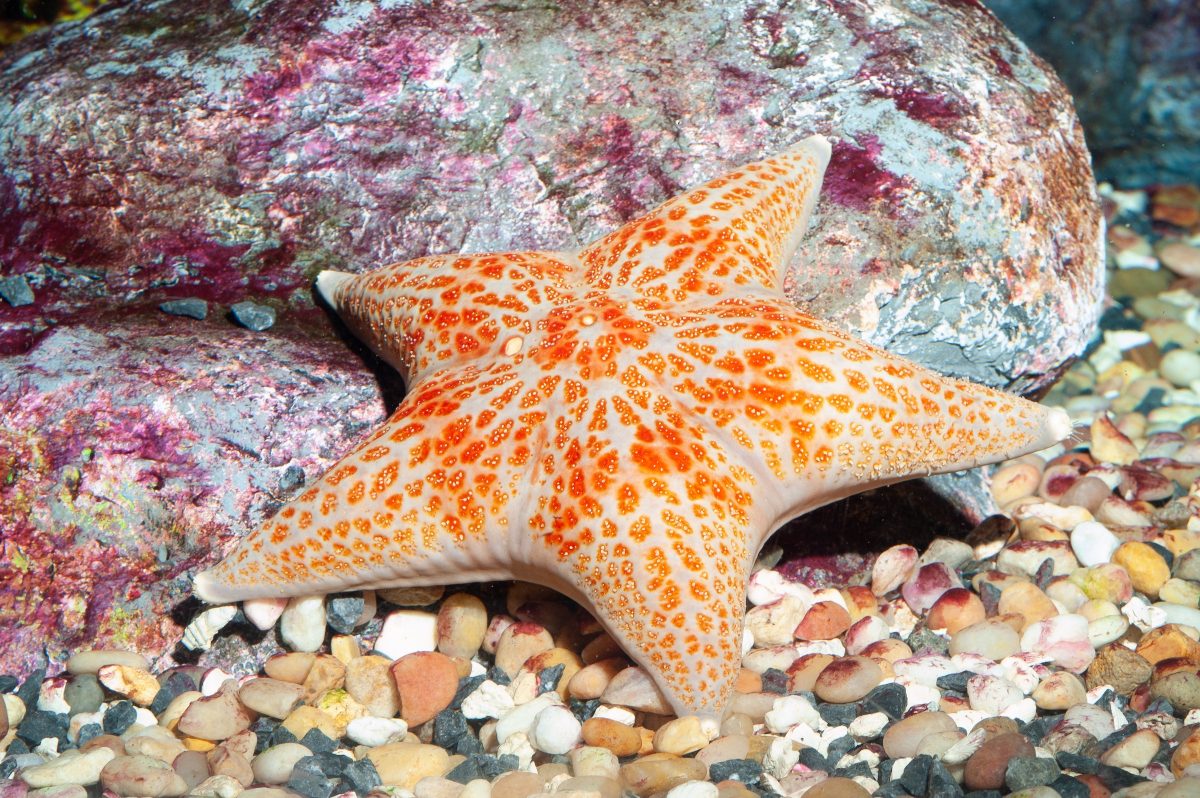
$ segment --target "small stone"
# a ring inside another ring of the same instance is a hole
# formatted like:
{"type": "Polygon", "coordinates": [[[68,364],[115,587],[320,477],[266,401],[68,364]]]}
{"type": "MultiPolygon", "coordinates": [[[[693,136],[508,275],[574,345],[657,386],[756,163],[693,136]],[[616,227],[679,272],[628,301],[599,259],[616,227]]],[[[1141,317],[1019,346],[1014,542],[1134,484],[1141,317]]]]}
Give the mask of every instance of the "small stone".
{"type": "Polygon", "coordinates": [[[130,701],[119,701],[113,703],[105,712],[103,717],[102,728],[105,733],[116,735],[121,735],[131,727],[137,718],[137,712],[130,701]]]}
{"type": "Polygon", "coordinates": [[[986,619],[986,610],[979,596],[967,588],[952,588],[941,595],[929,610],[926,617],[926,623],[930,629],[944,631],[953,636],[963,629],[986,619]]]}
{"type": "Polygon", "coordinates": [[[615,657],[597,661],[585,666],[569,679],[567,687],[568,693],[571,697],[583,700],[598,699],[603,693],[617,673],[629,665],[623,657],[615,657]]]}
{"type": "Polygon", "coordinates": [[[601,697],[602,702],[623,706],[635,710],[664,715],[673,713],[670,703],[642,668],[636,667],[628,667],[618,673],[611,681],[601,697]]]}
{"type": "Polygon", "coordinates": [[[239,732],[249,728],[253,720],[249,710],[238,701],[236,693],[231,690],[223,690],[217,694],[192,701],[180,717],[175,729],[179,734],[211,741],[224,740],[239,732]]]}
{"type": "MultiPolygon", "coordinates": [[[[67,703],[72,714],[94,712],[98,710],[104,699],[103,691],[95,674],[89,673],[84,673],[72,677],[63,691],[63,698],[67,703]]],[[[0,707],[0,714],[4,714],[4,722],[0,724],[0,738],[3,738],[7,730],[7,718],[0,707]]]]}
{"type": "Polygon", "coordinates": [[[249,680],[242,685],[238,692],[238,698],[243,705],[257,713],[280,719],[286,718],[296,706],[302,702],[304,691],[300,685],[290,683],[267,677],[262,677],[249,680]]]}
{"type": "Polygon", "coordinates": [[[1021,636],[1013,627],[995,618],[985,620],[962,629],[952,637],[949,646],[949,652],[952,656],[964,654],[974,654],[988,658],[998,662],[1017,653],[1021,648],[1021,636]]]}
{"type": "Polygon", "coordinates": [[[666,798],[718,798],[719,794],[718,789],[715,784],[705,781],[694,780],[682,783],[670,789],[666,794],[666,798]]]}
{"type": "Polygon", "coordinates": [[[298,743],[285,743],[271,747],[254,757],[251,764],[255,782],[271,785],[278,785],[287,783],[295,764],[302,759],[313,754],[309,749],[298,743]]]}
{"type": "MultiPolygon", "coordinates": [[[[339,688],[326,691],[317,699],[313,706],[327,714],[334,724],[334,734],[329,736],[336,740],[344,736],[348,725],[351,721],[368,715],[366,709],[356,701],[344,690],[339,688]]],[[[301,743],[305,743],[305,739],[301,739],[301,743]]]]}
{"type": "Polygon", "coordinates": [[[1075,673],[1082,673],[1094,659],[1095,652],[1089,640],[1087,619],[1078,614],[1065,614],[1029,625],[1021,636],[1021,650],[1047,657],[1055,664],[1075,673]]]}
{"type": "Polygon", "coordinates": [[[817,677],[814,688],[817,697],[824,701],[835,703],[846,703],[860,700],[879,684],[883,677],[883,673],[880,667],[874,660],[860,656],[846,656],[835,660],[825,667],[817,677]]]}
{"type": "Polygon", "coordinates": [[[268,677],[295,684],[303,684],[304,681],[316,658],[315,654],[310,652],[288,652],[269,657],[264,664],[263,669],[268,677]]]}
{"type": "Polygon", "coordinates": [[[296,762],[290,775],[286,786],[288,790],[306,798],[329,798],[332,794],[336,784],[335,780],[329,778],[322,772],[319,760],[315,757],[309,756],[296,762]]]}
{"type": "Polygon", "coordinates": [[[896,722],[884,733],[883,748],[889,758],[895,759],[914,756],[923,739],[928,735],[945,732],[955,732],[959,729],[951,716],[943,712],[928,711],[917,713],[896,722]]]}
{"type": "Polygon", "coordinates": [[[372,761],[366,757],[347,764],[342,773],[341,777],[349,788],[360,795],[365,795],[373,789],[381,785],[382,781],[372,761]]]}
{"type": "Polygon", "coordinates": [[[1170,576],[1170,568],[1161,555],[1151,545],[1133,540],[1120,545],[1112,556],[1112,562],[1125,568],[1135,589],[1153,599],[1158,598],[1160,589],[1170,576]]]}
{"type": "Polygon", "coordinates": [[[1186,712],[1200,708],[1200,676],[1193,670],[1183,670],[1174,672],[1153,680],[1150,689],[1150,694],[1153,698],[1167,700],[1177,711],[1186,712]]]}
{"type": "Polygon", "coordinates": [[[973,676],[968,680],[967,693],[971,708],[992,715],[999,715],[1022,699],[1024,694],[1017,686],[1010,681],[1001,677],[983,674],[973,676]]]}
{"type": "Polygon", "coordinates": [[[184,744],[176,735],[166,728],[161,726],[150,726],[132,733],[126,734],[124,738],[124,751],[118,750],[118,753],[126,753],[130,755],[140,755],[149,756],[170,763],[186,750],[184,744]]]}
{"type": "Polygon", "coordinates": [[[109,665],[122,665],[141,670],[149,670],[149,661],[142,655],[129,651],[106,649],[97,649],[78,652],[71,656],[65,664],[66,670],[73,675],[86,674],[96,674],[100,668],[109,665]]]}
{"type": "Polygon", "coordinates": [[[966,788],[973,790],[999,790],[1005,786],[1006,772],[1009,762],[1016,757],[1034,757],[1035,753],[1032,745],[1019,733],[1011,732],[999,734],[988,739],[974,752],[966,762],[963,777],[963,783],[966,788]]]}
{"type": "Polygon", "coordinates": [[[962,587],[961,581],[953,570],[941,562],[934,562],[918,567],[901,588],[901,595],[914,613],[920,615],[925,613],[943,593],[953,588],[962,587]]]}
{"type": "Polygon", "coordinates": [[[351,634],[358,625],[358,620],[365,606],[365,602],[362,593],[347,593],[334,595],[329,597],[326,608],[327,622],[334,631],[340,634],[351,634]]]}
{"type": "Polygon", "coordinates": [[[1138,642],[1136,652],[1152,665],[1166,659],[1183,658],[1200,663],[1200,644],[1174,624],[1166,624],[1144,634],[1138,642]]]}
{"type": "Polygon", "coordinates": [[[488,622],[487,611],[482,601],[475,596],[465,593],[455,593],[445,599],[437,613],[437,649],[448,656],[470,659],[477,653],[482,645],[488,622]]]}
{"type": "Polygon", "coordinates": [[[1048,785],[1054,782],[1060,776],[1060,770],[1055,760],[1050,758],[1042,758],[1031,755],[1027,756],[1016,756],[1008,762],[1004,778],[1006,787],[1015,792],[1048,785]]]}
{"type": "Polygon", "coordinates": [[[1045,677],[1033,691],[1031,696],[1039,708],[1046,711],[1063,711],[1075,705],[1086,701],[1086,689],[1082,681],[1075,674],[1065,671],[1056,671],[1045,677]]]}
{"type": "Polygon", "coordinates": [[[326,629],[325,595],[317,596],[301,596],[290,599],[280,618],[279,625],[279,635],[282,642],[295,652],[316,652],[324,641],[326,629]]]}
{"type": "Polygon", "coordinates": [[[384,656],[396,661],[409,653],[435,651],[437,639],[437,615],[419,610],[397,610],[388,614],[374,645],[375,650],[384,656]]]}
{"type": "Polygon", "coordinates": [[[148,670],[120,664],[111,664],[100,667],[96,675],[102,685],[113,692],[126,697],[140,706],[148,706],[154,699],[160,688],[158,681],[148,670]]]}
{"type": "Polygon", "coordinates": [[[372,763],[377,771],[382,784],[412,790],[420,780],[428,776],[440,776],[448,768],[449,758],[447,752],[437,746],[418,743],[401,742],[381,746],[368,751],[366,756],[372,763]]]}
{"type": "Polygon", "coordinates": [[[793,641],[797,627],[804,618],[804,604],[795,595],[785,595],[776,600],[753,607],[746,615],[745,627],[754,639],[755,645],[761,648],[788,644],[793,641]]]}
{"type": "Polygon", "coordinates": [[[159,305],[159,309],[164,313],[175,316],[187,317],[202,321],[207,317],[208,309],[208,304],[205,300],[197,298],[185,298],[165,301],[159,305]]]}
{"type": "Polygon", "coordinates": [[[256,599],[248,599],[242,602],[242,610],[247,619],[259,630],[266,631],[272,629],[288,605],[289,599],[283,598],[258,598],[256,599]]]}
{"type": "Polygon", "coordinates": [[[314,657],[313,664],[302,683],[303,697],[304,702],[312,703],[320,696],[330,690],[338,689],[344,687],[346,668],[345,664],[335,657],[329,654],[318,654],[314,657]]]}
{"type": "Polygon", "coordinates": [[[400,696],[391,672],[392,664],[388,659],[377,655],[367,655],[353,659],[347,663],[344,681],[346,691],[372,715],[381,718],[390,718],[398,714],[400,707],[400,696]]]}
{"type": "Polygon", "coordinates": [[[253,331],[263,331],[270,328],[276,322],[276,312],[274,308],[247,300],[232,305],[230,311],[235,320],[244,327],[253,331]]]}
{"type": "Polygon", "coordinates": [[[237,798],[244,790],[243,785],[236,780],[228,776],[220,775],[210,777],[192,786],[188,793],[189,798],[237,798]]]}
{"type": "Polygon", "coordinates": [[[674,787],[689,781],[697,781],[707,778],[707,769],[703,763],[696,760],[665,753],[655,753],[625,765],[620,768],[620,778],[625,788],[642,798],[658,793],[664,793],[674,787]]]}
{"type": "Polygon", "coordinates": [[[188,790],[188,784],[170,765],[154,758],[143,756],[116,757],[106,764],[100,774],[100,783],[104,788],[120,796],[136,796],[142,798],[170,798],[184,795],[188,790]]]}
{"type": "Polygon", "coordinates": [[[296,707],[279,725],[279,729],[286,731],[296,740],[300,740],[313,729],[317,729],[327,737],[337,737],[337,725],[327,712],[310,706],[305,705],[296,707]]]}
{"type": "Polygon", "coordinates": [[[891,547],[881,553],[873,565],[871,589],[876,596],[882,596],[897,589],[909,579],[916,567],[919,558],[918,551],[910,545],[902,544],[891,547]]]}
{"type": "Polygon", "coordinates": [[[496,646],[495,661],[496,666],[512,677],[516,676],[526,660],[535,655],[549,650],[554,647],[553,637],[548,630],[538,624],[530,622],[517,622],[506,628],[496,646]]]}
{"type": "Polygon", "coordinates": [[[797,639],[810,641],[819,640],[833,640],[842,635],[851,626],[851,617],[846,608],[840,604],[832,601],[821,601],[813,604],[803,616],[794,633],[797,639]]]}
{"type": "Polygon", "coordinates": [[[670,721],[659,728],[654,735],[653,742],[655,751],[665,753],[681,755],[692,753],[698,751],[708,745],[709,737],[705,732],[698,717],[691,715],[687,715],[670,721]]]}
{"type": "Polygon", "coordinates": [[[1191,734],[1177,746],[1170,760],[1170,769],[1177,779],[1181,778],[1186,770],[1200,764],[1200,733],[1194,730],[1191,734]]]}
{"type": "Polygon", "coordinates": [[[1107,765],[1122,768],[1130,768],[1140,771],[1148,765],[1158,753],[1161,745],[1161,741],[1155,732],[1149,729],[1141,729],[1112,746],[1100,756],[1100,761],[1107,765]]]}
{"type": "Polygon", "coordinates": [[[81,785],[93,785],[99,782],[102,770],[117,755],[111,748],[97,747],[85,752],[65,752],[57,758],[43,764],[22,768],[17,773],[18,778],[32,788],[46,788],[72,784],[81,785]]]}
{"type": "Polygon", "coordinates": [[[1115,426],[1107,414],[1103,414],[1096,417],[1090,428],[1091,441],[1090,448],[1091,454],[1097,461],[1119,465],[1128,465],[1136,461],[1139,456],[1138,448],[1115,426]]]}
{"type": "Polygon", "coordinates": [[[582,724],[582,739],[588,746],[597,746],[607,749],[619,757],[629,756],[639,752],[641,745],[641,738],[637,731],[631,727],[613,720],[605,718],[592,717],[582,724]]]}
{"type": "Polygon", "coordinates": [[[224,775],[233,778],[247,788],[255,780],[249,757],[240,752],[232,750],[226,745],[219,745],[204,757],[209,771],[202,774],[202,778],[196,780],[195,784],[209,775],[224,775]]]}
{"type": "Polygon", "coordinates": [[[407,733],[408,727],[407,723],[398,718],[388,718],[369,716],[352,720],[347,726],[346,735],[356,743],[370,747],[374,747],[402,741],[407,733]]]}
{"type": "Polygon", "coordinates": [[[431,719],[448,706],[455,696],[458,684],[458,676],[456,664],[446,655],[436,651],[421,651],[405,655],[392,664],[391,671],[400,699],[400,716],[411,726],[419,725],[431,719]]]}
{"type": "Polygon", "coordinates": [[[550,706],[541,710],[534,719],[528,735],[531,745],[537,750],[550,755],[562,755],[571,750],[581,740],[581,723],[570,710],[562,706],[550,706]]]}
{"type": "Polygon", "coordinates": [[[1060,614],[1053,602],[1044,592],[1031,582],[1019,582],[1005,587],[1001,593],[998,609],[999,614],[1015,613],[1023,618],[1022,631],[1033,623],[1046,620],[1060,614]]]}
{"type": "Polygon", "coordinates": [[[993,475],[991,481],[991,493],[998,507],[1005,508],[1018,500],[1036,494],[1043,476],[1037,467],[1029,463],[1013,463],[999,468],[993,475]]]}

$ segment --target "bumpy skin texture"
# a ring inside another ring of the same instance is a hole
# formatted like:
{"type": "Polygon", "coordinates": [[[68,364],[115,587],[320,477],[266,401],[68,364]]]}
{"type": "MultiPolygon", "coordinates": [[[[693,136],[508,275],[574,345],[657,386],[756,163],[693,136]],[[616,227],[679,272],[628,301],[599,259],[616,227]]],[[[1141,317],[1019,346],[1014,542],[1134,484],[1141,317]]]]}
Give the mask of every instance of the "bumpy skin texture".
{"type": "Polygon", "coordinates": [[[575,253],[538,252],[421,258],[357,276],[326,272],[318,286],[356,332],[407,377],[410,393],[386,425],[196,581],[196,593],[209,601],[514,577],[549,585],[582,602],[653,676],[679,713],[717,715],[726,704],[739,663],[747,571],[765,538],[784,520],[853,492],[917,475],[960,469],[1046,446],[1070,431],[1064,415],[982,386],[946,379],[845,335],[795,308],[781,293],[781,269],[799,243],[830,155],[828,142],[815,136],[774,158],[751,164],[689,191],[575,253]]]}

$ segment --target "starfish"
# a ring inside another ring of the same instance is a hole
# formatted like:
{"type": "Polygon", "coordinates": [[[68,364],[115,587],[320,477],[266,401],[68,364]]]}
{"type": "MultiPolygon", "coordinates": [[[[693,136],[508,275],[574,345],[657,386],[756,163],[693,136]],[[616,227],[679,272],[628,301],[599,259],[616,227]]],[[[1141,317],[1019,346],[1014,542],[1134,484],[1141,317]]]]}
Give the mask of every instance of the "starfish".
{"type": "Polygon", "coordinates": [[[685,193],[578,251],[430,256],[363,273],[321,272],[316,287],[347,325],[405,377],[409,392],[386,424],[236,546],[222,562],[195,578],[195,594],[210,603],[350,590],[511,579],[544,584],[581,603],[652,677],[678,714],[721,715],[739,667],[748,574],[763,543],[784,521],[847,495],[917,476],[963,469],[1047,447],[1071,433],[1067,415],[987,387],[939,375],[845,334],[796,308],[782,293],[782,273],[805,231],[831,151],[826,139],[813,136],[770,158],[744,166],[685,193]]]}

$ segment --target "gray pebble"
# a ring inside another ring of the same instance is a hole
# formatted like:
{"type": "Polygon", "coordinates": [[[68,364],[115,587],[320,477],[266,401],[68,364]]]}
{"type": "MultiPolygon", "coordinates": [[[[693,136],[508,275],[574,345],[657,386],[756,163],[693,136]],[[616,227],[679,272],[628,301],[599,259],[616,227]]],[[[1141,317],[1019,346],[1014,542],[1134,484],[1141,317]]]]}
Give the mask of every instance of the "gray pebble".
{"type": "Polygon", "coordinates": [[[16,307],[34,304],[34,295],[32,289],[24,275],[15,275],[7,277],[0,278],[0,296],[12,306],[16,307]]]}
{"type": "Polygon", "coordinates": [[[1047,785],[1055,781],[1060,776],[1060,768],[1054,759],[1038,757],[1015,757],[1009,761],[1005,774],[1005,785],[1014,792],[1032,787],[1047,785]]]}
{"type": "Polygon", "coordinates": [[[265,305],[261,305],[247,300],[233,305],[230,310],[236,321],[246,328],[255,331],[262,331],[271,327],[276,322],[276,312],[274,308],[265,305]]]}
{"type": "Polygon", "coordinates": [[[208,312],[208,303],[204,300],[196,298],[184,298],[186,299],[171,300],[161,303],[158,308],[167,314],[187,317],[199,320],[204,320],[208,312]]]}
{"type": "Polygon", "coordinates": [[[71,710],[71,714],[96,712],[103,701],[103,691],[95,674],[86,673],[74,676],[64,689],[64,698],[71,710]]]}

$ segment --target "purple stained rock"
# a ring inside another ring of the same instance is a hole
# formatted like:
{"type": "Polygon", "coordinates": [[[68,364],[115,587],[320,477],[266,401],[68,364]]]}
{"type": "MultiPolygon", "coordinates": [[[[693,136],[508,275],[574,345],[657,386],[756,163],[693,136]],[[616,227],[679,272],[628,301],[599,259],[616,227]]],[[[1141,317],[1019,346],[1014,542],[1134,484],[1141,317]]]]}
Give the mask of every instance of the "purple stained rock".
{"type": "Polygon", "coordinates": [[[274,509],[297,472],[316,477],[387,413],[378,381],[391,379],[312,301],[311,280],[321,267],[357,271],[438,252],[574,247],[610,231],[681,190],[817,132],[833,139],[833,154],[810,234],[782,277],[789,298],[862,336],[942,371],[1027,391],[1045,387],[1092,334],[1101,293],[1100,215],[1081,133],[1063,85],[977,2],[896,0],[815,4],[799,12],[780,2],[541,4],[351,2],[272,0],[251,5],[205,0],[155,2],[111,5],[84,21],[46,30],[7,50],[0,64],[0,265],[31,285],[34,302],[0,312],[0,480],[0,670],[28,672],[43,645],[54,660],[77,645],[122,644],[152,654],[168,651],[188,619],[170,611],[186,594],[188,574],[274,509]],[[281,322],[252,334],[215,312],[204,322],[164,315],[158,305],[179,298],[203,299],[224,309],[244,300],[275,308],[281,322]]]}

